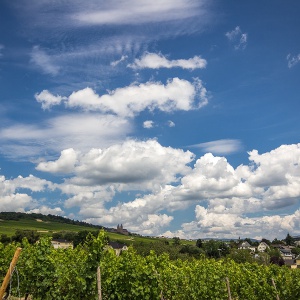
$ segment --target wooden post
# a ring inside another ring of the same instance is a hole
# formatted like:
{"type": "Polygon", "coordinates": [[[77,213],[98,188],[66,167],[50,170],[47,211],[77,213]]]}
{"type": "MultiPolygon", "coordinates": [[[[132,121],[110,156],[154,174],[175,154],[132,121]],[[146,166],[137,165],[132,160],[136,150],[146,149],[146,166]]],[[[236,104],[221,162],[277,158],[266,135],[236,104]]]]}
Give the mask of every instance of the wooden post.
{"type": "Polygon", "coordinates": [[[225,278],[227,287],[228,295],[228,300],[232,300],[231,294],[229,280],[227,276],[226,279],[225,278]]]}
{"type": "Polygon", "coordinates": [[[273,278],[271,279],[273,287],[275,288],[276,294],[276,300],[280,300],[276,287],[274,279],[273,278]]]}
{"type": "Polygon", "coordinates": [[[11,278],[11,276],[17,263],[19,257],[22,249],[18,247],[15,252],[14,256],[10,264],[10,266],[4,279],[0,290],[0,300],[2,300],[4,294],[11,278]]]}
{"type": "Polygon", "coordinates": [[[97,280],[98,296],[98,300],[102,300],[102,296],[101,285],[101,275],[100,266],[98,266],[97,269],[97,280]]]}

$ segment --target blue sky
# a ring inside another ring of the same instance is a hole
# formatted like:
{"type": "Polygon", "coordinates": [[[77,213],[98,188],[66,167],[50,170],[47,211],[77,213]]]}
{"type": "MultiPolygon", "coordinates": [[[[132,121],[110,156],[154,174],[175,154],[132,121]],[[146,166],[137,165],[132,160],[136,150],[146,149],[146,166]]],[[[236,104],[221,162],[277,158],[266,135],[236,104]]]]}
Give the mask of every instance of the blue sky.
{"type": "Polygon", "coordinates": [[[300,235],[300,142],[299,102],[300,82],[300,2],[295,0],[239,1],[205,1],[163,0],[158,2],[130,0],[124,1],[57,1],[5,1],[0,2],[0,210],[51,213],[110,227],[121,223],[130,231],[146,235],[179,236],[183,238],[235,238],[242,237],[263,238],[284,238],[287,233],[300,235]]]}

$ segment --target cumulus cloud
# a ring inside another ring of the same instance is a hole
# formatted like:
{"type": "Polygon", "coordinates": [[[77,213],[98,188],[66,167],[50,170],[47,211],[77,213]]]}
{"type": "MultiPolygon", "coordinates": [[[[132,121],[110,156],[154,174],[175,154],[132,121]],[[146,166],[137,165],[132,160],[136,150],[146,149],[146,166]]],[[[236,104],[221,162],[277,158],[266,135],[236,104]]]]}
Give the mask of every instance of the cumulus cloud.
{"type": "Polygon", "coordinates": [[[140,59],[135,59],[135,60],[133,64],[129,64],[128,67],[135,69],[140,69],[147,68],[154,69],[165,68],[169,68],[180,67],[180,68],[193,70],[199,68],[201,69],[206,67],[207,63],[207,61],[199,56],[195,56],[192,58],[188,59],[168,60],[166,57],[159,53],[160,54],[146,52],[140,59]]]}
{"type": "Polygon", "coordinates": [[[60,69],[60,67],[55,64],[52,60],[50,56],[43,50],[38,46],[34,46],[31,53],[31,63],[32,63],[42,70],[43,72],[44,73],[52,75],[56,75],[59,73],[60,69]]]}
{"type": "Polygon", "coordinates": [[[26,212],[29,213],[34,213],[48,215],[48,214],[57,215],[63,216],[64,215],[64,211],[59,207],[50,208],[50,207],[43,205],[38,208],[32,209],[26,212]]]}
{"type": "Polygon", "coordinates": [[[167,112],[170,112],[178,110],[183,110],[187,111],[193,109],[201,107],[208,103],[207,93],[205,88],[203,86],[201,80],[197,79],[192,83],[188,81],[177,78],[173,78],[164,85],[159,82],[149,82],[137,85],[133,85],[123,88],[119,88],[105,95],[99,96],[90,88],[86,88],[82,90],[72,93],[69,97],[66,103],[68,107],[77,107],[87,111],[99,111],[105,113],[110,112],[121,116],[132,117],[137,114],[146,109],[152,110],[156,109],[167,112]],[[198,97],[199,102],[196,106],[195,101],[198,97]]]}
{"type": "MultiPolygon", "coordinates": [[[[154,141],[140,143],[131,141],[123,145],[109,148],[104,151],[95,151],[82,157],[77,167],[76,176],[65,183],[85,187],[114,186],[114,192],[137,190],[148,190],[153,192],[137,198],[132,201],[120,203],[116,206],[106,209],[103,201],[98,202],[92,194],[85,194],[85,198],[70,198],[68,205],[80,206],[80,214],[85,218],[101,224],[111,225],[122,222],[129,228],[136,228],[142,224],[149,215],[156,215],[165,210],[172,211],[185,209],[190,206],[196,205],[195,216],[196,220],[190,223],[183,224],[182,232],[191,237],[201,232],[209,237],[218,236],[234,237],[234,234],[240,234],[253,231],[257,235],[263,231],[255,224],[264,222],[262,217],[252,217],[257,213],[286,207],[295,203],[300,198],[300,145],[290,145],[282,146],[270,152],[259,155],[256,150],[249,152],[250,166],[242,165],[234,169],[224,157],[217,157],[208,153],[197,160],[192,168],[187,167],[193,158],[190,153],[178,152],[174,148],[171,152],[154,141]],[[277,174],[284,166],[288,166],[284,172],[277,174]],[[114,157],[114,162],[109,166],[110,157],[114,157]],[[160,160],[153,160],[159,154],[160,160]],[[138,165],[142,166],[142,174],[138,165]],[[261,182],[261,178],[269,179],[261,182]],[[177,179],[175,174],[181,174],[177,179]],[[181,155],[185,157],[178,160],[181,155]]],[[[115,193],[110,193],[107,201],[111,200],[115,193]]],[[[282,226],[282,232],[287,227],[282,226]]]]}
{"type": "MultiPolygon", "coordinates": [[[[86,153],[77,156],[77,162],[74,168],[75,176],[65,182],[82,186],[88,186],[115,185],[120,190],[140,189],[149,190],[155,190],[160,189],[160,186],[167,183],[176,182],[178,174],[186,174],[190,168],[186,165],[193,160],[193,154],[190,152],[161,146],[156,140],[150,140],[143,142],[129,140],[123,143],[111,146],[105,149],[93,149],[86,153]]],[[[53,172],[54,169],[60,172],[59,166],[63,166],[70,163],[69,152],[75,155],[70,149],[65,155],[62,154],[58,160],[48,163],[42,163],[43,171],[53,172]]],[[[75,157],[71,161],[74,167],[75,157]]],[[[41,170],[41,164],[37,167],[41,170]]]]}
{"type": "Polygon", "coordinates": [[[288,67],[290,68],[294,67],[296,65],[300,62],[300,54],[296,55],[297,56],[293,56],[290,54],[287,55],[288,67]]]}
{"type": "Polygon", "coordinates": [[[203,149],[203,151],[208,152],[219,155],[226,155],[238,152],[242,149],[242,144],[240,140],[230,139],[221,139],[223,140],[218,140],[192,145],[192,147],[195,147],[203,149]]]}
{"type": "MultiPolygon", "coordinates": [[[[42,162],[36,168],[45,172],[57,173],[69,171],[73,173],[60,184],[53,184],[32,176],[15,178],[10,181],[1,176],[0,193],[3,208],[42,210],[49,209],[37,206],[32,197],[23,190],[42,191],[46,188],[59,189],[68,198],[64,202],[65,209],[78,208],[80,216],[87,221],[110,227],[122,222],[129,230],[143,234],[159,234],[167,230],[174,217],[171,212],[195,207],[195,219],[188,223],[184,223],[179,231],[165,233],[192,238],[199,237],[220,237],[235,238],[239,236],[264,237],[282,237],[288,232],[299,234],[299,210],[286,216],[284,208],[296,206],[300,198],[300,144],[283,145],[269,152],[259,154],[257,150],[249,151],[249,165],[241,165],[235,168],[224,158],[207,153],[191,164],[195,157],[191,152],[161,146],[156,140],[140,141],[129,140],[106,148],[95,148],[86,152],[76,152],[72,149],[65,149],[56,161],[42,162]],[[19,199],[19,205],[14,202],[9,206],[9,201],[19,199]]],[[[62,214],[64,210],[57,205],[52,208],[58,214],[62,214]]]]}
{"type": "Polygon", "coordinates": [[[67,98],[57,95],[56,97],[47,90],[43,90],[42,92],[38,93],[35,94],[35,98],[37,101],[38,102],[42,104],[42,108],[45,110],[50,108],[51,106],[58,105],[59,105],[62,101],[63,100],[67,98]]]}
{"type": "Polygon", "coordinates": [[[31,195],[28,195],[29,192],[41,192],[47,189],[53,189],[53,184],[50,182],[43,179],[38,178],[30,174],[28,177],[17,176],[19,177],[12,179],[7,179],[2,175],[0,175],[0,211],[17,211],[24,212],[25,210],[36,206],[36,202],[31,195]]]}
{"type": "Polygon", "coordinates": [[[246,48],[247,44],[248,34],[242,32],[239,26],[237,26],[234,30],[226,32],[226,34],[225,34],[229,41],[233,43],[234,45],[235,50],[243,50],[246,48]]]}
{"type": "Polygon", "coordinates": [[[95,93],[91,88],[87,88],[74,92],[67,98],[52,95],[48,91],[44,91],[36,95],[37,101],[42,103],[43,108],[47,108],[54,105],[59,105],[63,99],[67,107],[74,108],[79,108],[85,111],[95,111],[103,113],[112,113],[124,117],[133,117],[146,109],[152,110],[157,109],[166,112],[170,112],[178,110],[183,110],[187,111],[193,109],[201,108],[208,103],[207,92],[200,79],[196,78],[193,83],[179,78],[174,78],[167,81],[166,85],[159,82],[148,82],[141,84],[133,84],[129,86],[111,91],[107,94],[100,96],[95,93]]]}
{"type": "MultiPolygon", "coordinates": [[[[221,213],[215,213],[201,206],[196,206],[195,212],[196,220],[192,222],[183,224],[181,232],[184,233],[185,238],[197,236],[199,237],[216,238],[235,238],[239,237],[243,238],[248,237],[252,237],[258,239],[266,238],[271,239],[283,237],[289,232],[299,232],[297,228],[299,228],[300,222],[299,223],[300,210],[296,210],[294,213],[283,216],[279,215],[252,217],[247,217],[240,215],[221,213]]],[[[176,232],[169,232],[169,235],[174,236],[178,233],[176,232]]]]}
{"type": "Polygon", "coordinates": [[[43,162],[39,163],[36,169],[40,171],[44,171],[52,173],[69,173],[73,172],[75,168],[75,164],[77,160],[77,155],[76,151],[72,148],[68,149],[66,149],[62,151],[61,150],[61,155],[58,160],[54,161],[47,162],[43,162]]]}
{"type": "Polygon", "coordinates": [[[149,129],[153,127],[154,123],[153,121],[149,120],[143,122],[143,127],[149,129]]]}

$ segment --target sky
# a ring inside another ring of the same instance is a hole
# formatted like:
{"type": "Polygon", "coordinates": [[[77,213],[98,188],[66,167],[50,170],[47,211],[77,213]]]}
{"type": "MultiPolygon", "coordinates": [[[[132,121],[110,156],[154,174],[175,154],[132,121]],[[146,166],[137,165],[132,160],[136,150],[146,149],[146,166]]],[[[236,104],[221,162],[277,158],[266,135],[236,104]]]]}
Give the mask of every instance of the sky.
{"type": "Polygon", "coordinates": [[[131,232],[149,236],[163,236],[194,239],[203,238],[285,238],[287,234],[300,235],[300,20],[300,2],[296,0],[235,1],[207,0],[125,0],[64,0],[15,1],[1,0],[0,5],[0,210],[53,214],[114,228],[120,223],[131,232]]]}

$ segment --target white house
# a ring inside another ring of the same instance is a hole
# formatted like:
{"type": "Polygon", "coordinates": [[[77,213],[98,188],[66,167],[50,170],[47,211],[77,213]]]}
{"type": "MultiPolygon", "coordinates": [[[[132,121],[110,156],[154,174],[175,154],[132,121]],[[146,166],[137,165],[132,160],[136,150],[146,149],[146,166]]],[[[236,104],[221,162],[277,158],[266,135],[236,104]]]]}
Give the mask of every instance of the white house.
{"type": "Polygon", "coordinates": [[[115,252],[118,257],[120,255],[122,251],[124,251],[128,250],[128,248],[125,244],[121,244],[117,242],[109,242],[106,248],[110,248],[114,249],[115,252]]]}
{"type": "Polygon", "coordinates": [[[238,249],[246,249],[252,251],[250,252],[255,252],[256,248],[255,247],[250,245],[247,241],[245,241],[241,243],[238,247],[238,249]]]}
{"type": "Polygon", "coordinates": [[[259,244],[257,249],[259,253],[260,252],[264,252],[270,247],[264,242],[260,242],[260,244],[259,244]]]}
{"type": "Polygon", "coordinates": [[[64,249],[71,248],[73,249],[73,243],[69,241],[62,239],[52,239],[51,243],[54,248],[56,249],[60,248],[64,249]]]}

